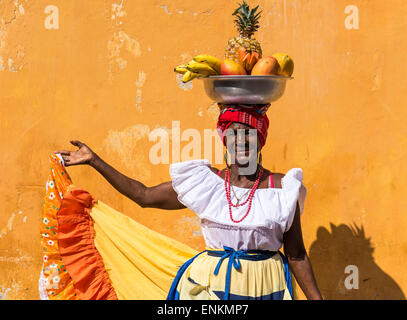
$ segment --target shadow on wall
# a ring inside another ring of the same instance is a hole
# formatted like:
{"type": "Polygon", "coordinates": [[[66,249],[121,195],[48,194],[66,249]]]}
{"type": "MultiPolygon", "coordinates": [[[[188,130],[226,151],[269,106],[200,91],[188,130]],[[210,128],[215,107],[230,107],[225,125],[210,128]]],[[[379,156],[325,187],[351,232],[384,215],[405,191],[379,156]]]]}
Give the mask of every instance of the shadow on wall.
{"type": "Polygon", "coordinates": [[[374,250],[372,246],[370,238],[366,238],[363,226],[359,227],[342,224],[337,226],[331,223],[331,233],[325,227],[320,227],[317,232],[317,238],[312,244],[309,251],[309,255],[318,286],[324,299],[334,300],[389,299],[404,300],[405,296],[396,282],[376,264],[372,255],[374,250]]]}

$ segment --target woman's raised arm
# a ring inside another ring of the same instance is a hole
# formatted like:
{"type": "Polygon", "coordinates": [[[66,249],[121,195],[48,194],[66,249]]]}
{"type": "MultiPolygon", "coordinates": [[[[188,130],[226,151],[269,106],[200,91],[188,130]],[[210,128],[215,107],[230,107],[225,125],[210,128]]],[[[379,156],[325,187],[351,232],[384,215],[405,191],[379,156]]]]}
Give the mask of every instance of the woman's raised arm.
{"type": "Polygon", "coordinates": [[[66,166],[78,165],[83,164],[88,164],[104,176],[107,181],[118,191],[135,202],[142,207],[150,207],[169,210],[173,210],[185,208],[183,204],[178,201],[177,194],[173,189],[171,181],[162,183],[156,186],[151,187],[147,187],[139,181],[130,178],[122,174],[105,162],[85,144],[76,140],[70,140],[71,144],[78,147],[79,149],[75,151],[61,150],[63,151],[54,151],[54,153],[60,153],[66,166]]]}

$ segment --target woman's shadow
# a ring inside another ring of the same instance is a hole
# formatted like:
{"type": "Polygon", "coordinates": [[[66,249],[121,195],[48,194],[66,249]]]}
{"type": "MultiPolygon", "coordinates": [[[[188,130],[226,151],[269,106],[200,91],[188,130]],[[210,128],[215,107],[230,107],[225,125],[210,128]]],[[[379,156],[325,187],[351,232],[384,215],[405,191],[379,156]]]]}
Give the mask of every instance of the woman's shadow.
{"type": "Polygon", "coordinates": [[[359,227],[342,224],[337,226],[331,223],[331,232],[327,229],[323,227],[319,227],[317,233],[317,238],[312,244],[309,250],[309,255],[318,286],[324,298],[333,300],[340,299],[347,299],[351,300],[364,299],[391,299],[404,300],[405,296],[402,290],[394,280],[376,264],[372,255],[374,250],[372,246],[370,238],[366,238],[363,226],[359,227]]]}

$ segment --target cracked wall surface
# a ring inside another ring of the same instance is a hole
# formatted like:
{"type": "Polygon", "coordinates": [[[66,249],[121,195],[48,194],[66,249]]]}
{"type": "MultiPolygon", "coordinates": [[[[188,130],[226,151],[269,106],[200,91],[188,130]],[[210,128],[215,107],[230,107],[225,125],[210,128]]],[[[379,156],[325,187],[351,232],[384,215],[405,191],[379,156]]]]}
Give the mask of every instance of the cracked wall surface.
{"type": "Polygon", "coordinates": [[[23,68],[25,51],[24,46],[14,37],[16,34],[20,34],[19,26],[23,24],[22,20],[24,19],[26,2],[25,0],[3,0],[0,6],[0,71],[18,72],[23,68]]]}
{"type": "MultiPolygon", "coordinates": [[[[152,165],[148,153],[154,143],[148,139],[150,131],[161,127],[168,133],[173,121],[180,121],[181,130],[192,128],[200,131],[215,128],[218,111],[215,103],[207,97],[199,79],[185,85],[173,70],[176,65],[187,63],[197,54],[204,53],[222,58],[228,39],[236,35],[232,14],[237,1],[138,0],[42,1],[0,0],[0,140],[2,148],[0,155],[0,299],[39,299],[38,283],[41,267],[39,227],[48,169],[48,154],[57,149],[75,150],[68,140],[76,139],[86,143],[107,162],[121,172],[148,185],[155,185],[169,180],[168,164],[152,165]]],[[[407,238],[404,231],[407,221],[404,211],[407,188],[407,170],[405,166],[407,137],[404,102],[407,40],[406,27],[407,1],[393,0],[391,6],[382,1],[303,1],[297,0],[249,1],[251,5],[259,4],[263,11],[257,38],[266,56],[280,51],[288,53],[295,61],[294,79],[288,83],[284,97],[272,104],[268,112],[270,120],[269,138],[263,152],[263,164],[272,171],[284,173],[295,166],[303,169],[307,195],[302,223],[305,244],[313,259],[324,294],[336,298],[378,298],[383,297],[400,298],[407,289],[407,238]],[[344,263],[360,265],[361,287],[356,293],[343,288],[344,263]],[[340,226],[354,224],[362,226],[375,251],[365,258],[360,233],[346,232],[340,226]],[[358,29],[349,29],[347,5],[357,6],[359,14],[358,29]],[[327,273],[323,267],[337,265],[337,274],[327,273]]],[[[68,168],[72,181],[113,207],[151,228],[200,250],[204,245],[196,216],[189,210],[165,212],[141,208],[119,193],[92,168],[82,166],[68,168]]]]}

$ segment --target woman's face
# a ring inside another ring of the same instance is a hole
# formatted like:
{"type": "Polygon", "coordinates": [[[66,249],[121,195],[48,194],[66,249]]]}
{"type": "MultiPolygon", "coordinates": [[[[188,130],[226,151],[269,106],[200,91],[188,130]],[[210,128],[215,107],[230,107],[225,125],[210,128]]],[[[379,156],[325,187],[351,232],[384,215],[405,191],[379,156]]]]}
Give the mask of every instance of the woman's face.
{"type": "Polygon", "coordinates": [[[225,133],[226,145],[228,152],[232,157],[232,164],[234,163],[240,166],[246,166],[250,164],[257,164],[257,156],[261,146],[259,138],[257,134],[257,130],[245,124],[234,122],[228,128],[225,133]]]}

